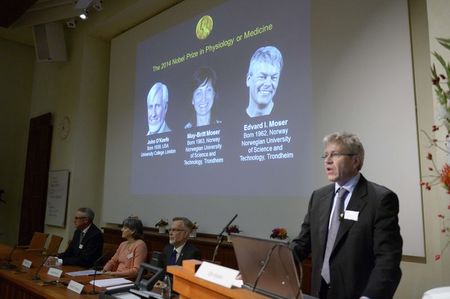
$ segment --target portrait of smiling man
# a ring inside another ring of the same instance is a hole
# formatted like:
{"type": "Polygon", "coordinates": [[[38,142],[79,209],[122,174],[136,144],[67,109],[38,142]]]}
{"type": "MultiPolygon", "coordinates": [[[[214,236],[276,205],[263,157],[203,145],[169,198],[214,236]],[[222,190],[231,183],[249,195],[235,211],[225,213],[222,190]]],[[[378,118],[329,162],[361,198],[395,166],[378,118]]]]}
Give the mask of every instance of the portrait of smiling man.
{"type": "Polygon", "coordinates": [[[249,101],[246,110],[247,115],[252,118],[261,116],[270,115],[274,107],[274,97],[277,90],[281,72],[283,65],[283,59],[280,51],[276,47],[270,46],[265,46],[256,50],[251,59],[246,79],[246,84],[249,89],[249,101]]]}
{"type": "Polygon", "coordinates": [[[147,100],[148,124],[148,131],[147,136],[154,134],[169,132],[171,131],[165,120],[166,115],[168,108],[169,97],[168,93],[168,89],[166,85],[160,82],[156,82],[151,88],[148,93],[147,100]]]}

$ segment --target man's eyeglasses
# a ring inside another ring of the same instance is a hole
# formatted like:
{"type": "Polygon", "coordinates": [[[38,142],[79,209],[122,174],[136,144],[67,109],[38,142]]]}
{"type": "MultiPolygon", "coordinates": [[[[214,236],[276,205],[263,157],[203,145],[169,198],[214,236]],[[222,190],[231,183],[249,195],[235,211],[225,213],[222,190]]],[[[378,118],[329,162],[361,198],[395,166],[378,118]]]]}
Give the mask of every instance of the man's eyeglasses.
{"type": "Polygon", "coordinates": [[[330,153],[325,153],[320,157],[324,160],[328,159],[335,160],[341,156],[353,156],[357,154],[351,153],[344,153],[336,152],[332,152],[330,153]]]}
{"type": "Polygon", "coordinates": [[[76,217],[78,216],[74,217],[75,220],[86,219],[87,217],[86,216],[80,217],[76,217]]]}

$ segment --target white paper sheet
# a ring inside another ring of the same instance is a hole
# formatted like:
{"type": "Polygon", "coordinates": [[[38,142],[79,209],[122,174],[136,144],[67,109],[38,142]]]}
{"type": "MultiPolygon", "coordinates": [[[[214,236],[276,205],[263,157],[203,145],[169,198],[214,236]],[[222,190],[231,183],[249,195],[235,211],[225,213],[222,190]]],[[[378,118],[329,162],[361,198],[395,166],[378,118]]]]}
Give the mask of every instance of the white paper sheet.
{"type": "MultiPolygon", "coordinates": [[[[122,278],[112,278],[108,279],[104,279],[96,280],[95,282],[95,286],[102,287],[107,287],[116,285],[127,284],[132,283],[132,281],[122,278]]],[[[94,284],[94,280],[90,281],[90,284],[94,284]]]]}
{"type": "MultiPolygon", "coordinates": [[[[95,271],[96,270],[89,269],[91,270],[86,270],[71,272],[65,273],[68,275],[73,277],[82,276],[94,275],[95,271]]],[[[97,271],[97,275],[102,274],[102,272],[101,271],[97,271]]]]}

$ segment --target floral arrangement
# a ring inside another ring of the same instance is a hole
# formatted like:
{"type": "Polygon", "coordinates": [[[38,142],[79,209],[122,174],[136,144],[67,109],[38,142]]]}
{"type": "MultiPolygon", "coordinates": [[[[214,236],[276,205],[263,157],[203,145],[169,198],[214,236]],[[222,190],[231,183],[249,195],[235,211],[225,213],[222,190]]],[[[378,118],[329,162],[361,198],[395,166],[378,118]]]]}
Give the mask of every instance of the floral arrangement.
{"type": "MultiPolygon", "coordinates": [[[[449,154],[448,144],[450,136],[450,83],[448,79],[450,76],[450,63],[446,62],[442,56],[436,52],[433,52],[433,55],[438,61],[445,71],[445,74],[441,74],[436,70],[436,66],[434,63],[431,69],[432,77],[432,82],[435,94],[437,98],[440,108],[439,114],[437,119],[438,123],[432,126],[432,132],[436,135],[438,130],[445,130],[445,136],[441,139],[431,137],[427,132],[423,131],[428,140],[428,148],[435,148],[443,152],[448,156],[449,154]]],[[[446,189],[448,194],[450,194],[450,166],[447,162],[441,167],[437,166],[433,156],[431,153],[427,153],[427,159],[431,162],[431,166],[427,167],[430,173],[427,177],[427,180],[421,182],[421,185],[427,190],[431,190],[432,186],[440,184],[446,189]]],[[[450,50],[450,39],[437,38],[439,44],[450,50]]]]}
{"type": "MultiPolygon", "coordinates": [[[[437,119],[437,123],[432,126],[432,130],[433,134],[441,137],[433,137],[425,131],[422,130],[428,141],[428,148],[434,148],[443,153],[448,157],[450,153],[449,149],[450,135],[450,83],[448,79],[450,76],[450,63],[446,62],[444,58],[438,52],[433,52],[432,54],[443,69],[443,73],[438,72],[434,63],[433,64],[431,70],[433,88],[439,105],[439,109],[437,119]]],[[[432,154],[428,152],[426,157],[430,164],[427,169],[429,173],[425,176],[420,185],[425,189],[430,191],[434,185],[441,185],[450,195],[450,166],[447,161],[442,166],[438,165],[432,154]]],[[[438,214],[441,224],[440,230],[448,239],[440,254],[435,255],[435,261],[440,259],[441,255],[450,243],[450,233],[449,218],[443,214],[438,214]]],[[[450,50],[450,39],[436,38],[440,45],[450,50]]],[[[446,208],[450,211],[450,198],[446,208]]]]}
{"type": "Polygon", "coordinates": [[[270,238],[277,239],[279,239],[284,240],[288,238],[287,231],[286,229],[281,227],[282,228],[274,228],[271,233],[270,238]]]}
{"type": "Polygon", "coordinates": [[[198,222],[193,222],[193,225],[192,230],[197,230],[199,227],[200,226],[196,223],[198,222]]]}
{"type": "Polygon", "coordinates": [[[154,225],[157,227],[164,227],[168,225],[168,221],[162,218],[154,225]]]}
{"type": "Polygon", "coordinates": [[[240,230],[238,225],[231,225],[226,228],[226,233],[230,234],[231,233],[240,233],[240,230]]]}

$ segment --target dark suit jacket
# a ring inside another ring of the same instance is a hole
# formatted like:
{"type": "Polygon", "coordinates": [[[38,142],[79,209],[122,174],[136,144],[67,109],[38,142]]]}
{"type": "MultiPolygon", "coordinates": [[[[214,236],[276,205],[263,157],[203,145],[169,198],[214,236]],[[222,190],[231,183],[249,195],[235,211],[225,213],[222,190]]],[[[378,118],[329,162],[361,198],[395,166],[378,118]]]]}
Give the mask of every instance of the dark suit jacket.
{"type": "MultiPolygon", "coordinates": [[[[393,297],[401,277],[400,263],[402,254],[402,240],[398,223],[399,202],[396,194],[384,187],[368,181],[361,175],[346,209],[359,212],[357,221],[343,219],[340,225],[334,248],[330,258],[330,288],[328,292],[328,298],[339,299],[351,299],[366,296],[372,299],[387,299],[393,297]]],[[[329,219],[335,189],[333,183],[313,192],[300,234],[292,243],[296,255],[301,261],[312,255],[312,295],[318,297],[321,283],[321,272],[326,244],[329,219]]]]}
{"type": "MultiPolygon", "coordinates": [[[[199,250],[193,245],[188,241],[183,248],[176,262],[176,265],[182,265],[182,261],[184,260],[195,259],[201,260],[201,255],[199,250]]],[[[170,265],[169,263],[170,257],[174,249],[174,246],[169,244],[170,245],[166,245],[163,251],[165,259],[165,266],[170,265]]]]}
{"type": "Polygon", "coordinates": [[[77,229],[74,233],[72,240],[68,247],[66,251],[58,255],[58,257],[63,259],[63,265],[76,265],[84,267],[92,267],[94,263],[98,259],[102,256],[103,244],[103,235],[101,231],[93,224],[92,224],[86,233],[81,243],[83,245],[81,250],[80,247],[80,237],[81,231],[77,229]]]}

